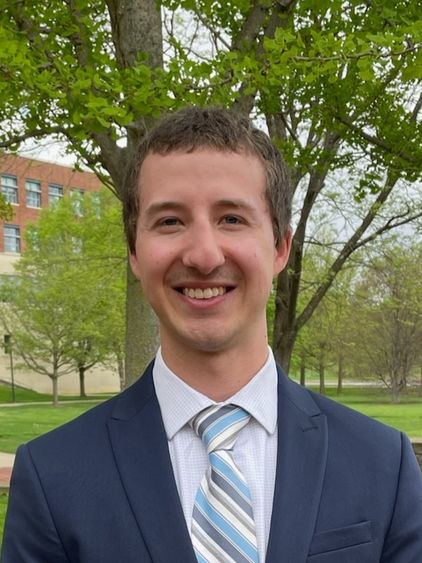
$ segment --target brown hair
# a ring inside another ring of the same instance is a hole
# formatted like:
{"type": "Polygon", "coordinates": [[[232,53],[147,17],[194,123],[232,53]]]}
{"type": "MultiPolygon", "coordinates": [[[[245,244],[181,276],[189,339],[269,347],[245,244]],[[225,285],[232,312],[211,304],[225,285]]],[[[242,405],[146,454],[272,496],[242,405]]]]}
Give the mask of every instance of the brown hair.
{"type": "Polygon", "coordinates": [[[201,148],[209,148],[226,152],[245,152],[257,156],[264,165],[266,176],[265,196],[269,207],[276,245],[280,242],[289,227],[291,211],[291,193],[288,170],[279,152],[265,133],[255,127],[249,119],[223,108],[202,108],[194,106],[182,109],[162,119],[144,138],[128,170],[123,200],[123,216],[126,235],[130,251],[135,253],[136,230],[139,213],[139,177],[142,164],[148,154],[153,153],[164,155],[173,152],[192,152],[201,148]]]}

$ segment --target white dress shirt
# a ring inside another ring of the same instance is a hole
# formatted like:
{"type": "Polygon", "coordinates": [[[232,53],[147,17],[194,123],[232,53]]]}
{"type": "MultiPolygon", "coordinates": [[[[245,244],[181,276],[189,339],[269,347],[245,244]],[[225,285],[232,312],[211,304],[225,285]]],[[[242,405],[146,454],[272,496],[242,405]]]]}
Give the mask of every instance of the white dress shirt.
{"type": "MultiPolygon", "coordinates": [[[[241,430],[234,446],[233,455],[236,463],[244,475],[250,489],[257,536],[260,561],[264,562],[267,548],[271,519],[275,479],[277,451],[277,373],[275,361],[270,347],[268,357],[264,366],[247,385],[222,404],[236,404],[252,415],[249,423],[241,430]]],[[[209,464],[207,452],[203,443],[190,426],[189,421],[204,408],[216,403],[206,396],[190,387],[167,367],[159,350],[157,354],[153,370],[153,378],[167,436],[170,455],[176,482],[187,526],[190,532],[195,497],[202,478],[209,464]]]]}

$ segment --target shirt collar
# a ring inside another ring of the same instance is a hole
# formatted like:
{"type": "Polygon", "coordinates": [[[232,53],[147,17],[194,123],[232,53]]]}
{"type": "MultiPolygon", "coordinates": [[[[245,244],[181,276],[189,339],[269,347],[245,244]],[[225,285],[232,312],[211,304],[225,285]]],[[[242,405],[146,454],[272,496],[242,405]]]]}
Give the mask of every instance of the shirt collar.
{"type": "MultiPolygon", "coordinates": [[[[174,435],[197,414],[205,408],[216,403],[209,398],[189,386],[167,367],[163,359],[160,348],[157,353],[153,369],[153,379],[166,433],[169,440],[173,439],[174,435]]],[[[222,404],[236,404],[251,414],[266,430],[270,435],[275,431],[277,420],[277,369],[272,351],[269,347],[268,357],[265,364],[256,374],[249,383],[222,404]]]]}

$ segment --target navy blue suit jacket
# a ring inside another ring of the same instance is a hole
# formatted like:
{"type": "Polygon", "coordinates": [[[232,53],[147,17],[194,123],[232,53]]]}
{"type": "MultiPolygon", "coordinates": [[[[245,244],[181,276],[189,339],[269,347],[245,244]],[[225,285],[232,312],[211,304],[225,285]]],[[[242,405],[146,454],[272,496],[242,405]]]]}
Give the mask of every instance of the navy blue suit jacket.
{"type": "MultiPolygon", "coordinates": [[[[11,491],[1,563],[196,563],[173,475],[166,437],[149,367],[143,377],[123,393],[62,427],[19,448],[11,483],[11,491]]],[[[408,439],[397,431],[380,424],[334,402],[312,393],[289,380],[280,370],[278,398],[278,456],[272,520],[266,562],[274,563],[422,563],[422,480],[420,471],[408,439]]]]}

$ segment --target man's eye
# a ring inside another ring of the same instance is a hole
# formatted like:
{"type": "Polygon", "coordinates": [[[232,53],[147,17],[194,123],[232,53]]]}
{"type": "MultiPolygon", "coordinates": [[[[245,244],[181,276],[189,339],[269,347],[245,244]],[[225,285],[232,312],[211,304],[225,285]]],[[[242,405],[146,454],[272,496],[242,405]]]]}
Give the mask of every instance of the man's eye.
{"type": "Polygon", "coordinates": [[[241,218],[237,216],[231,215],[229,215],[224,217],[223,221],[228,224],[233,224],[233,225],[237,224],[241,224],[242,222],[241,218]]]}
{"type": "Polygon", "coordinates": [[[180,224],[180,220],[178,218],[174,217],[165,217],[167,218],[160,219],[158,223],[159,226],[174,226],[180,224]]]}

